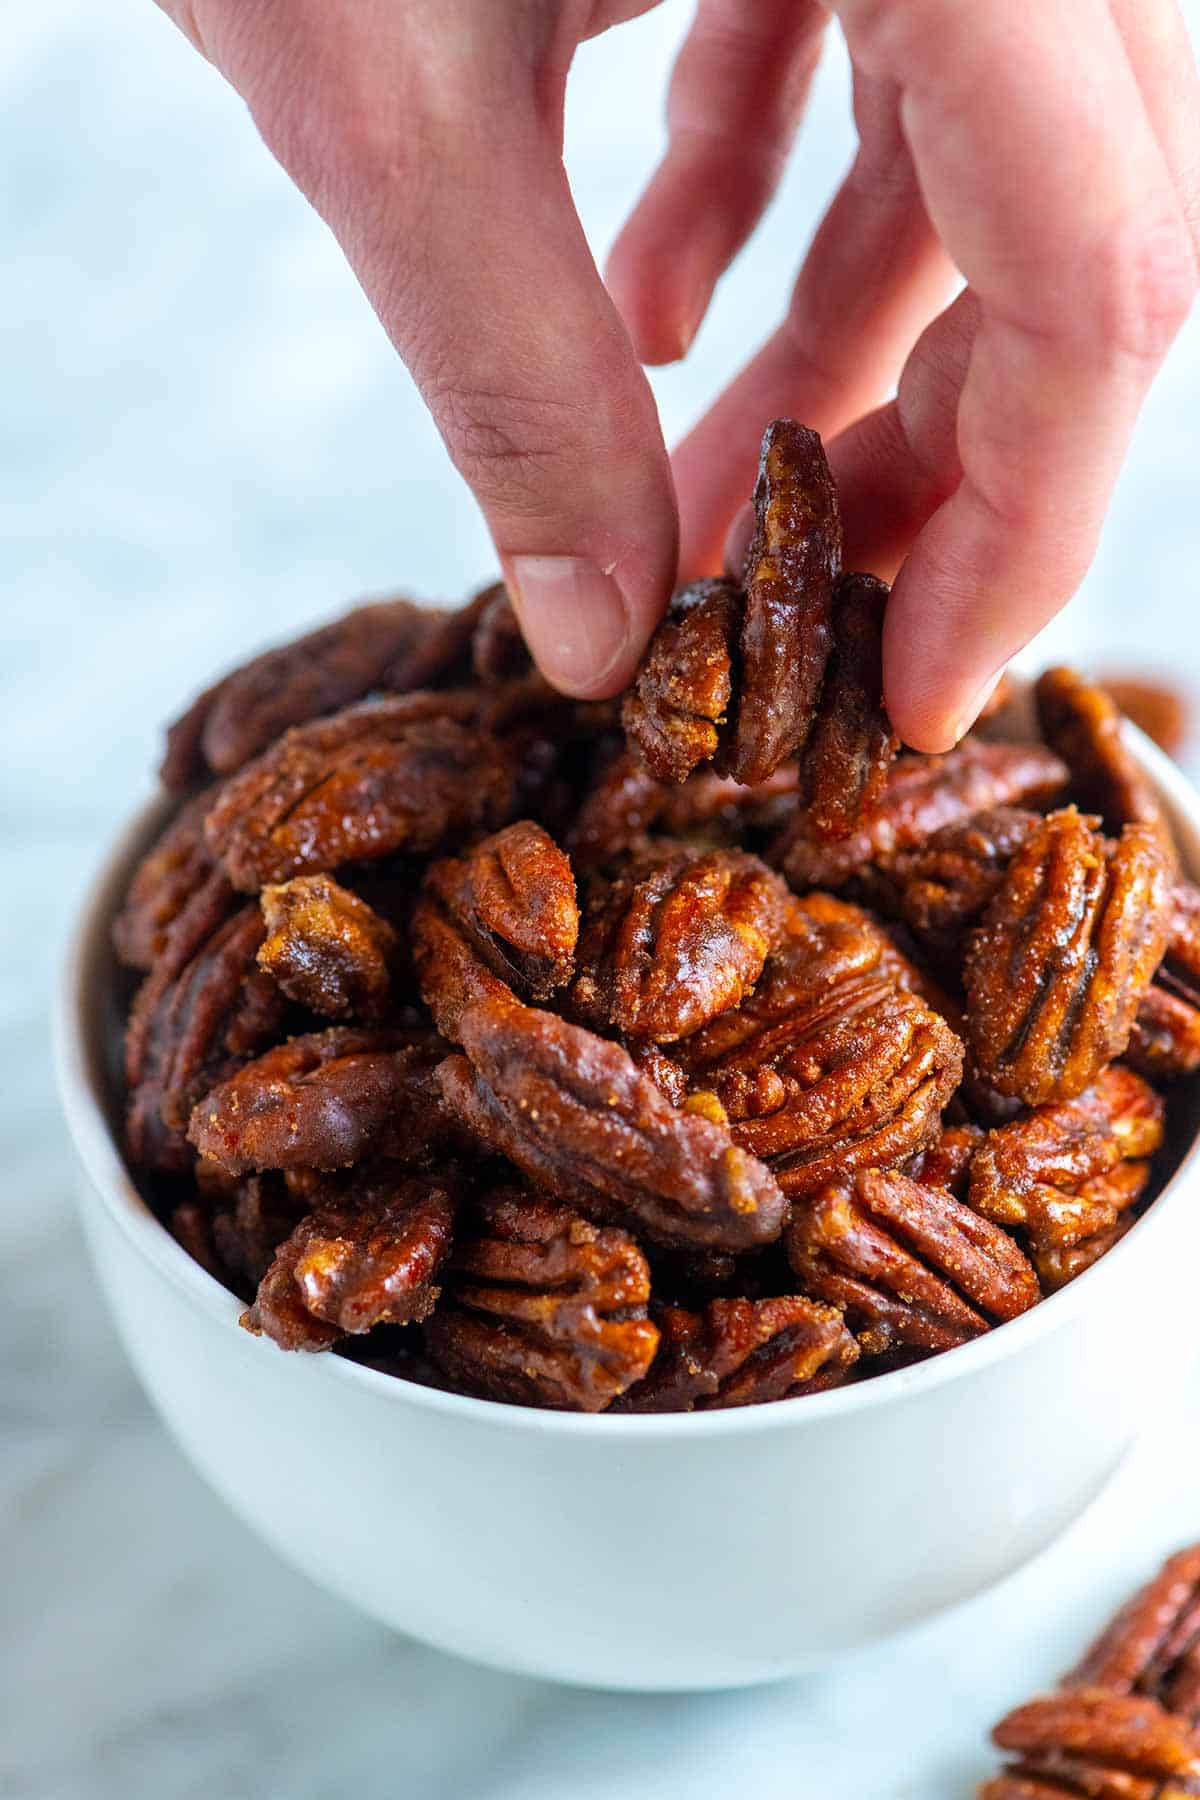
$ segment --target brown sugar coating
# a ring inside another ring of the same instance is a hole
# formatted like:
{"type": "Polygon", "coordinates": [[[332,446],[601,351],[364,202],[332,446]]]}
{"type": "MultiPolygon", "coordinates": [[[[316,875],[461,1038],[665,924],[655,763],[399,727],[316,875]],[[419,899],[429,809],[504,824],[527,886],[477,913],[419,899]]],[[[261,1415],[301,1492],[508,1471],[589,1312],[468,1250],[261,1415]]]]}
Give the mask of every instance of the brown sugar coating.
{"type": "Polygon", "coordinates": [[[1125,1051],[1141,1000],[1161,959],[1170,926],[1170,865],[1154,828],[1127,825],[1116,844],[1099,837],[1088,818],[1071,807],[1048,816],[1017,853],[967,949],[964,968],[972,1049],[979,1069],[999,1092],[1036,1104],[1079,1095],[1111,1060],[1125,1051]]]}
{"type": "MultiPolygon", "coordinates": [[[[112,928],[117,958],[143,974],[125,1021],[125,1152],[149,1202],[188,1253],[238,1297],[264,1353],[331,1350],[391,1376],[520,1406],[649,1413],[793,1402],[921,1360],[998,1328],[1097,1264],[1144,1216],[1178,1156],[1200,1054],[1200,890],[1181,878],[1167,820],[1127,744],[1112,698],[1068,670],[1051,671],[1036,692],[1044,741],[1023,741],[1020,696],[944,756],[902,750],[888,725],[881,686],[885,583],[843,570],[837,500],[818,438],[780,420],[766,434],[744,579],[702,582],[676,595],[625,698],[582,703],[556,692],[533,667],[502,583],[451,615],[380,601],[254,660],[205,693],[171,732],[169,780],[191,790],[140,862],[112,928]]],[[[1096,1735],[1077,1756],[1060,1710],[994,1789],[1011,1800],[1159,1790],[1158,1777],[1116,1766],[1096,1735]]],[[[1185,1596],[1117,1702],[1191,1715],[1190,1599],[1185,1596]]]]}

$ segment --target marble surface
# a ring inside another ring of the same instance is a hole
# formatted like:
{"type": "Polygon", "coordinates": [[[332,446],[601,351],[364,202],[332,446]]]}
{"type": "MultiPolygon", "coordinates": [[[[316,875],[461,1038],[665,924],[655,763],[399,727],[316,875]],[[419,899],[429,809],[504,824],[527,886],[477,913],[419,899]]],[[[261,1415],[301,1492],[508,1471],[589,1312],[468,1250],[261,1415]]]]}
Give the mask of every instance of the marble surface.
{"type": "MultiPolygon", "coordinates": [[[[332,609],[348,596],[405,581],[421,593],[459,593],[489,569],[485,536],[406,380],[325,233],[262,150],[242,109],[149,4],[100,8],[80,0],[44,0],[0,15],[0,336],[4,389],[0,420],[0,1087],[5,1175],[0,1216],[0,1791],[7,1800],[128,1800],[132,1796],[329,1800],[352,1793],[420,1800],[700,1800],[737,1791],[766,1800],[835,1794],[862,1800],[958,1800],[989,1765],[982,1732],[1002,1709],[1064,1665],[1113,1600],[1170,1546],[1200,1534],[1197,1394],[1158,1425],[1084,1523],[1029,1570],[946,1619],[821,1676],[750,1693],[657,1699],[570,1691],[478,1670],[385,1634],[280,1565],[203,1487],[153,1416],[129,1373],[93,1284],[71,1211],[72,1167],[49,1076],[47,1008],[60,942],[91,864],[148,779],[159,719],[219,665],[332,609]]],[[[1198,685],[1194,420],[1200,410],[1200,321],[1187,328],[1146,412],[1093,575],[1046,645],[1102,666],[1165,666],[1198,685]]],[[[655,378],[669,433],[675,436],[782,304],[794,256],[849,151],[844,68],[833,58],[814,98],[812,125],[769,223],[725,285],[689,365],[655,378]]],[[[589,231],[599,248],[609,240],[659,141],[657,90],[688,9],[673,3],[584,55],[574,85],[569,161],[589,231]]],[[[879,1520],[880,1579],[886,1579],[887,1519],[879,1520]]]]}

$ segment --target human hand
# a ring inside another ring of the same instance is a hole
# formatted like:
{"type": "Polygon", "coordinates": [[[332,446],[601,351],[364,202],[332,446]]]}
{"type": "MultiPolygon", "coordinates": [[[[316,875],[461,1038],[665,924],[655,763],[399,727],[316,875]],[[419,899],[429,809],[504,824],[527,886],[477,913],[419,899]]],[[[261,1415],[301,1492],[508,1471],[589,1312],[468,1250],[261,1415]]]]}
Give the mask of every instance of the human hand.
{"type": "MultiPolygon", "coordinates": [[[[833,0],[853,59],[860,153],[804,260],[785,321],[675,453],[683,578],[713,570],[728,521],[749,490],[764,422],[786,412],[826,436],[846,515],[848,563],[891,574],[902,561],[885,623],[885,682],[890,715],[905,742],[930,752],[948,747],[971,722],[1006,661],[1068,600],[1088,566],[1139,405],[1195,295],[1200,189],[1200,95],[1188,36],[1172,0],[1046,0],[1035,8],[994,0],[833,0]],[[957,267],[970,285],[934,318],[957,267]],[[895,400],[877,405],[900,376],[895,400]]],[[[783,88],[787,55],[802,82],[826,11],[815,0],[704,0],[672,80],[669,152],[609,259],[608,278],[642,356],[655,363],[683,354],[719,277],[758,219],[788,152],[793,113],[762,102],[783,88]]],[[[734,562],[749,533],[743,518],[730,534],[734,562]]]]}

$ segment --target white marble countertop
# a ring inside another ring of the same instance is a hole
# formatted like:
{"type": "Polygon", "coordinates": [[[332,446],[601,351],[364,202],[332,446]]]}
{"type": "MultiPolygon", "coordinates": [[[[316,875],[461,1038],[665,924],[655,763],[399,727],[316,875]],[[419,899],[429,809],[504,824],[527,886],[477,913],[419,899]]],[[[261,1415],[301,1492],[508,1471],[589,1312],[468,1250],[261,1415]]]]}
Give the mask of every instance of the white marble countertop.
{"type": "MultiPolygon", "coordinates": [[[[982,1733],[1003,1709],[1063,1667],[1108,1607],[1172,1545],[1200,1535],[1198,1393],[1154,1430],[1086,1520],[1034,1566],[952,1616],[819,1677],[726,1696],[624,1699],[484,1672],[387,1635],[279,1564],[205,1489],[154,1418],[131,1377],[95,1289],[71,1212],[72,1166],[49,1077],[47,1005],[59,943],[90,865],[146,780],[160,720],[215,668],[363,593],[402,581],[420,593],[461,593],[489,569],[485,537],[422,412],[330,241],[262,151],[241,109],[149,4],[101,9],[82,0],[45,0],[0,18],[0,334],[4,392],[0,431],[0,1096],[6,1169],[0,1219],[0,1794],[7,1800],[343,1799],[348,1793],[420,1800],[700,1800],[736,1792],[761,1799],[962,1800],[990,1764],[982,1733]]],[[[1200,413],[1200,320],[1186,330],[1145,416],[1088,589],[1046,645],[1098,667],[1167,667],[1199,689],[1195,420],[1200,413]]],[[[689,366],[655,377],[670,435],[677,433],[783,300],[797,244],[848,153],[844,71],[835,59],[819,87],[811,130],[771,222],[724,288],[689,366]]],[[[674,0],[659,13],[585,53],[575,85],[570,160],[586,221],[597,245],[609,239],[658,141],[656,90],[688,9],[674,0]]]]}

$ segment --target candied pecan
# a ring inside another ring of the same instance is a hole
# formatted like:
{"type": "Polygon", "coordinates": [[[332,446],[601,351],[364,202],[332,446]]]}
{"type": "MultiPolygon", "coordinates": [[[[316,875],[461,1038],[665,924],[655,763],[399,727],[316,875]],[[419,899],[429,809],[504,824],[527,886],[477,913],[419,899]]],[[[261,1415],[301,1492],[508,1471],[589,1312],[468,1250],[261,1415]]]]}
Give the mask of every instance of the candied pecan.
{"type": "Polygon", "coordinates": [[[805,1292],[841,1308],[864,1350],[875,1355],[901,1344],[936,1351],[965,1342],[1032,1307],[1040,1297],[1035,1271],[1012,1238],[941,1188],[928,1187],[894,1171],[860,1170],[849,1182],[833,1182],[796,1204],[786,1237],[789,1260],[805,1292]]]}
{"type": "Polygon", "coordinates": [[[626,1044],[629,1055],[637,1068],[649,1077],[675,1107],[682,1106],[687,1098],[688,1080],[686,1071],[650,1041],[633,1039],[626,1044]]]}
{"type": "Polygon", "coordinates": [[[970,943],[964,967],[970,1040],[977,1066],[996,1089],[1034,1104],[1079,1094],[1128,1043],[1137,1009],[1164,950],[1170,921],[1170,870],[1156,833],[1144,826],[1126,826],[1116,845],[1097,836],[1086,818],[1070,807],[1047,817],[1017,854],[970,943]]]}
{"type": "Polygon", "coordinates": [[[786,891],[783,882],[754,856],[735,851],[694,852],[680,849],[634,865],[613,881],[595,886],[587,908],[579,949],[580,972],[570,994],[578,1014],[594,1026],[612,1025],[629,1036],[666,1044],[685,1036],[738,1003],[751,991],[782,932],[786,891]]]}
{"type": "Polygon", "coordinates": [[[212,1218],[207,1208],[194,1199],[180,1203],[172,1209],[169,1220],[171,1233],[188,1255],[215,1279],[224,1283],[227,1278],[227,1272],[215,1241],[212,1218]]]}
{"type": "Polygon", "coordinates": [[[663,1306],[653,1313],[660,1332],[659,1350],[647,1375],[618,1402],[614,1410],[644,1412],[686,1411],[722,1408],[780,1400],[827,1389],[842,1381],[860,1353],[838,1310],[799,1296],[778,1296],[755,1301],[742,1298],[714,1300],[699,1314],[677,1306],[663,1306]]]}
{"type": "Polygon", "coordinates": [[[1153,828],[1169,848],[1171,841],[1170,830],[1152,785],[1123,739],[1121,712],[1107,693],[1065,666],[1046,670],[1034,686],[1038,715],[1045,741],[1061,756],[1071,771],[1073,796],[1081,806],[1100,815],[1105,826],[1114,831],[1132,823],[1153,828]]]}
{"type": "Polygon", "coordinates": [[[900,919],[941,963],[956,966],[961,958],[964,934],[978,920],[1002,884],[1014,854],[1023,847],[1040,823],[1039,814],[1022,809],[999,807],[953,823],[932,834],[924,843],[879,857],[862,880],[863,895],[890,916],[900,919]]]}
{"type": "Polygon", "coordinates": [[[191,1107],[215,1084],[226,1079],[277,1036],[283,1025],[284,1001],[274,983],[254,967],[263,936],[262,920],[253,904],[230,911],[232,895],[222,878],[215,876],[195,895],[168,931],[166,944],[135,998],[126,1031],[125,1070],[129,1093],[125,1138],[132,1161],[141,1166],[163,1170],[185,1170],[193,1160],[185,1137],[191,1107]]]}
{"type": "Polygon", "coordinates": [[[742,619],[743,597],[734,583],[726,580],[703,580],[676,594],[650,645],[633,687],[624,702],[623,719],[627,737],[651,775],[665,782],[682,782],[697,766],[718,756],[733,696],[732,671],[742,619]]]}
{"type": "Polygon", "coordinates": [[[264,1276],[280,1243],[287,1237],[310,1204],[311,1196],[304,1182],[291,1184],[287,1176],[272,1172],[231,1179],[223,1171],[207,1172],[211,1166],[201,1162],[197,1167],[197,1182],[202,1191],[210,1188],[218,1202],[211,1219],[212,1236],[224,1267],[252,1290],[264,1276]]]}
{"type": "Polygon", "coordinates": [[[521,820],[478,845],[466,858],[447,858],[432,865],[426,875],[424,893],[411,918],[412,949],[423,996],[440,1030],[455,1037],[460,1013],[472,1001],[515,991],[542,1000],[570,980],[580,922],[570,861],[540,826],[521,820]]]}
{"type": "Polygon", "coordinates": [[[621,1048],[551,1014],[527,1008],[509,998],[495,998],[467,1008],[458,1025],[467,1058],[451,1057],[440,1067],[439,1078],[448,1106],[485,1145],[504,1154],[536,1183],[591,1215],[634,1223],[653,1242],[741,1249],[779,1237],[786,1203],[778,1186],[763,1164],[733,1144],[725,1124],[690,1105],[678,1111],[621,1048]]]}
{"type": "Polygon", "coordinates": [[[1200,1793],[1200,1750],[1186,1719],[1167,1712],[1153,1700],[1114,1693],[1105,1688],[1080,1688],[1035,1699],[1009,1713],[993,1730],[992,1737],[999,1748],[1017,1753],[1018,1761],[979,1790],[979,1800],[1068,1800],[1071,1795],[1091,1796],[1093,1800],[1183,1800],[1186,1795],[1200,1793]]]}
{"type": "Polygon", "coordinates": [[[349,862],[377,860],[398,850],[430,851],[452,834],[499,823],[512,804],[515,777],[511,749],[481,733],[474,697],[449,692],[442,694],[420,693],[358,705],[327,719],[293,729],[225,784],[205,823],[208,845],[236,886],[250,892],[306,872],[330,872],[349,862]]]}
{"type": "Polygon", "coordinates": [[[251,1170],[308,1168],[331,1170],[348,1167],[368,1155],[411,1162],[448,1149],[451,1137],[432,1072],[446,1045],[434,1033],[335,1027],[293,1038],[250,1063],[199,1101],[192,1112],[188,1135],[200,1153],[234,1176],[251,1170]]]}
{"type": "Polygon", "coordinates": [[[1129,719],[1148,736],[1169,756],[1176,757],[1190,735],[1192,706],[1188,697],[1172,685],[1144,677],[1103,676],[1099,684],[1124,717],[1129,719]]]}
{"type": "Polygon", "coordinates": [[[389,967],[399,950],[396,932],[366,902],[327,875],[308,875],[262,889],[259,901],[268,935],[258,952],[257,962],[289,997],[330,1018],[357,1016],[367,1020],[379,1019],[387,1010],[391,987],[389,967]]]}
{"type": "Polygon", "coordinates": [[[475,1219],[456,1245],[446,1298],[425,1329],[427,1348],[437,1364],[462,1388],[491,1399],[566,1410],[601,1411],[646,1373],[658,1344],[658,1329],[646,1318],[650,1284],[646,1259],[630,1235],[615,1226],[596,1226],[566,1206],[520,1189],[500,1189],[478,1200],[475,1219]]]}
{"type": "Polygon", "coordinates": [[[905,1165],[904,1173],[928,1186],[945,1187],[962,1200],[965,1196],[974,1156],[985,1140],[985,1132],[977,1125],[970,1122],[951,1126],[943,1126],[939,1136],[905,1165]]]}
{"type": "Polygon", "coordinates": [[[962,1067],[962,1045],[943,1019],[906,986],[903,962],[878,927],[858,909],[827,895],[813,895],[790,902],[785,942],[768,960],[754,995],[678,1047],[694,1087],[712,1088],[729,1114],[734,1140],[770,1166],[784,1191],[795,1197],[860,1167],[893,1165],[921,1148],[939,1133],[941,1112],[958,1083],[962,1067]]]}
{"type": "Polygon", "coordinates": [[[610,865],[619,867],[628,854],[641,852],[647,846],[649,830],[660,814],[671,788],[651,775],[631,751],[625,749],[605,757],[591,779],[566,836],[566,845],[575,868],[588,871],[610,865]]]}
{"type": "Polygon", "coordinates": [[[474,625],[472,608],[450,611],[423,608],[403,598],[365,604],[306,635],[266,651],[207,689],[169,729],[161,777],[169,788],[184,786],[208,769],[229,774],[268,747],[287,728],[300,725],[357,701],[374,688],[401,690],[434,684],[453,662],[474,625]]]}
{"type": "Polygon", "coordinates": [[[380,1324],[408,1324],[428,1318],[442,1290],[435,1284],[450,1249],[456,1200],[452,1186],[431,1178],[378,1170],[369,1176],[357,1174],[322,1197],[279,1247],[241,1324],[255,1334],[265,1334],[287,1350],[322,1350],[345,1334],[361,1334],[380,1324]]]}
{"type": "Polygon", "coordinates": [[[1163,1080],[1194,1072],[1200,1065],[1200,890],[1189,883],[1177,884],[1171,902],[1171,923],[1164,956],[1137,1012],[1129,1047],[1130,1058],[1144,1073],[1163,1080]]]}
{"type": "Polygon", "coordinates": [[[214,864],[204,841],[203,824],[216,790],[208,789],[184,805],[138,866],[112,928],[112,944],[121,961],[134,968],[148,971],[165,947],[171,925],[211,875],[214,864]]]}
{"type": "Polygon", "coordinates": [[[531,667],[531,659],[505,586],[498,582],[480,596],[480,609],[471,644],[472,667],[476,678],[487,685],[494,685],[528,675],[531,667]]]}
{"type": "Polygon", "coordinates": [[[1050,1286],[1060,1285],[1096,1257],[1070,1258],[1059,1255],[1114,1231],[1126,1209],[1143,1193],[1149,1173],[1148,1159],[1163,1141],[1163,1107],[1161,1099],[1134,1071],[1116,1064],[1101,1072],[1091,1087],[1076,1098],[1034,1108],[1026,1115],[989,1133],[972,1160],[969,1202],[982,1216],[1025,1234],[1040,1269],[1044,1263],[1050,1286]]]}
{"type": "Polygon", "coordinates": [[[819,837],[844,838],[877,807],[885,789],[888,770],[900,746],[884,708],[882,670],[882,626],[889,585],[869,574],[843,574],[834,586],[832,619],[833,647],[803,765],[809,821],[819,837]]]}
{"type": "Polygon", "coordinates": [[[1200,1720],[1200,1545],[1193,1545],[1168,1559],[1156,1576],[1126,1603],[1062,1684],[1064,1688],[1098,1688],[1121,1694],[1141,1694],[1158,1700],[1166,1709],[1187,1719],[1194,1727],[1200,1720]]]}
{"type": "Polygon", "coordinates": [[[1043,745],[987,742],[970,736],[951,751],[941,756],[905,755],[891,765],[882,797],[875,811],[847,837],[829,842],[816,833],[804,809],[800,809],[765,854],[795,888],[838,887],[879,858],[924,844],[938,830],[994,808],[1028,805],[1035,808],[1060,794],[1069,775],[1065,764],[1043,745]]]}

